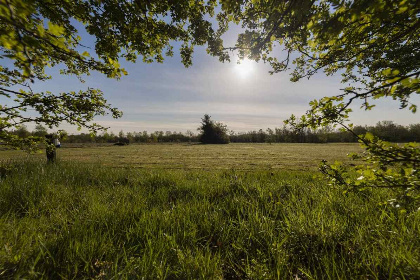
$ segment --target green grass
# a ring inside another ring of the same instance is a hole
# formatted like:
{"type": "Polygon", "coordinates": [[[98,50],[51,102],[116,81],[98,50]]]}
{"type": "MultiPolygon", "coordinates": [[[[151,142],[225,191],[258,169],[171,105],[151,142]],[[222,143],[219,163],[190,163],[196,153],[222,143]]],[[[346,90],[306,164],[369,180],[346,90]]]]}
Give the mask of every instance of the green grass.
{"type": "MultiPolygon", "coordinates": [[[[264,169],[265,164],[259,163],[254,170],[236,170],[220,163],[213,171],[209,162],[203,170],[177,169],[154,169],[136,168],[115,159],[116,168],[111,167],[112,152],[120,146],[103,149],[103,154],[108,156],[99,164],[88,158],[81,164],[77,161],[62,161],[52,165],[36,158],[26,162],[10,161],[0,168],[0,278],[23,279],[247,279],[418,279],[420,275],[420,211],[405,216],[396,209],[379,203],[393,196],[390,190],[378,190],[344,195],[342,190],[333,188],[320,179],[313,179],[316,172],[275,169],[264,169]]],[[[155,149],[159,154],[159,146],[138,145],[126,149],[155,149]]],[[[262,149],[269,150],[269,145],[249,145],[257,154],[262,149]]],[[[227,145],[222,149],[235,149],[230,154],[240,153],[240,145],[227,145]]],[[[202,148],[197,152],[210,150],[214,154],[218,147],[193,145],[202,148]]],[[[77,153],[63,149],[60,153],[61,157],[67,152],[77,157],[77,153]]],[[[172,154],[181,153],[175,144],[172,154]]],[[[161,147],[170,151],[169,144],[161,147]]],[[[319,144],[318,153],[324,147],[319,144]]],[[[95,151],[90,148],[82,152],[95,151]]],[[[171,156],[162,152],[166,158],[171,156]]]]}
{"type": "MultiPolygon", "coordinates": [[[[311,170],[316,170],[320,161],[324,159],[332,161],[337,160],[347,160],[348,153],[361,151],[359,145],[354,143],[338,144],[296,144],[283,143],[279,144],[240,144],[218,145],[183,144],[162,144],[148,145],[141,144],[125,146],[92,146],[82,147],[69,144],[64,144],[62,149],[57,150],[58,158],[64,161],[100,164],[104,166],[152,169],[186,169],[190,170],[203,169],[207,170],[224,169],[247,170],[298,170],[302,171],[311,170]]],[[[27,158],[26,154],[21,151],[0,151],[0,156],[6,159],[27,158]]],[[[31,157],[45,159],[45,150],[42,153],[31,157]]]]}

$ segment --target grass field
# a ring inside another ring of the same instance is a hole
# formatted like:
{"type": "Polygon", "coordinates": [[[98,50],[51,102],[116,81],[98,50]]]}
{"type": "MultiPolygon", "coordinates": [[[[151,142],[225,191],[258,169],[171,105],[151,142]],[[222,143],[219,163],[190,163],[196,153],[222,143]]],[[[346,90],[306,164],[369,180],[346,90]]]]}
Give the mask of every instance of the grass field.
{"type": "Polygon", "coordinates": [[[362,193],[343,193],[341,189],[333,188],[320,178],[314,178],[319,159],[345,158],[346,153],[359,150],[357,145],[263,144],[232,144],[223,146],[201,145],[137,145],[122,147],[63,148],[59,150],[60,162],[46,165],[43,154],[27,157],[17,151],[0,151],[2,162],[0,169],[0,278],[9,279],[420,279],[420,211],[406,215],[382,202],[393,197],[392,190],[367,190],[362,193]]]}
{"type": "MultiPolygon", "coordinates": [[[[64,144],[62,148],[57,150],[58,159],[64,161],[101,164],[105,166],[153,169],[203,169],[207,170],[222,169],[249,170],[269,170],[273,169],[288,170],[316,170],[321,160],[325,159],[330,161],[339,160],[348,160],[345,154],[361,151],[358,144],[285,144],[240,144],[218,145],[183,144],[169,144],[114,146],[96,146],[80,147],[80,145],[64,144]]],[[[28,158],[27,154],[21,151],[0,151],[0,156],[5,159],[28,158]]],[[[45,152],[41,150],[41,154],[28,156],[30,158],[45,158],[45,152]]]]}

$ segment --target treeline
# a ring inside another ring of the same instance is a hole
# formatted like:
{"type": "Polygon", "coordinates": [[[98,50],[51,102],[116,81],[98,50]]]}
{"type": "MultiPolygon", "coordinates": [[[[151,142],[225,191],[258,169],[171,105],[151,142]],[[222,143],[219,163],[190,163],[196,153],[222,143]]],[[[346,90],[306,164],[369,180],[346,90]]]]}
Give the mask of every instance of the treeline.
{"type": "Polygon", "coordinates": [[[110,132],[106,132],[100,135],[92,136],[89,134],[82,133],[80,134],[67,135],[62,142],[67,143],[121,143],[125,144],[132,143],[145,143],[182,142],[198,142],[199,140],[198,135],[196,135],[191,132],[184,133],[167,131],[166,132],[160,131],[156,131],[149,134],[147,131],[139,132],[129,132],[125,133],[121,131],[117,134],[110,132]]]}
{"type": "MultiPolygon", "coordinates": [[[[239,143],[322,143],[345,142],[357,142],[357,137],[350,132],[344,131],[329,127],[315,130],[307,129],[297,131],[287,126],[279,128],[236,133],[233,130],[228,132],[230,142],[239,143]]],[[[133,143],[154,143],[199,142],[201,134],[189,131],[186,133],[166,131],[157,131],[150,133],[146,131],[140,132],[126,132],[120,131],[117,135],[112,132],[105,132],[94,136],[85,133],[73,134],[62,133],[61,143],[120,143],[124,144],[133,143]]],[[[373,126],[354,126],[353,130],[355,134],[360,135],[369,132],[379,137],[384,140],[392,142],[420,142],[420,124],[413,124],[406,126],[398,125],[391,121],[382,121],[373,126]]],[[[24,126],[12,132],[20,137],[35,136],[42,136],[47,134],[47,129],[39,125],[31,133],[24,126]]]]}
{"type": "Polygon", "coordinates": [[[282,128],[268,129],[264,131],[261,129],[257,131],[251,131],[244,133],[234,133],[230,135],[230,141],[238,143],[262,143],[266,142],[271,143],[323,143],[346,142],[358,142],[358,138],[353,134],[359,135],[369,132],[379,137],[384,140],[392,142],[420,142],[420,124],[414,124],[407,126],[398,125],[391,121],[382,121],[373,126],[354,126],[353,129],[354,134],[350,132],[328,127],[316,130],[306,129],[299,131],[293,130],[284,125],[282,128]]]}

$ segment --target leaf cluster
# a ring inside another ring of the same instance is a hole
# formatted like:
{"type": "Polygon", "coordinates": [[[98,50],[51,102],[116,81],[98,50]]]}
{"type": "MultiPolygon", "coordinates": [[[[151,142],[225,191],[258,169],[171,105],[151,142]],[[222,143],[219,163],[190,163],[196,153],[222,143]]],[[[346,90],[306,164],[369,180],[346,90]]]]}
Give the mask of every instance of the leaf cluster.
{"type": "Polygon", "coordinates": [[[387,202],[396,208],[400,208],[404,211],[411,211],[420,209],[420,151],[418,143],[408,143],[404,145],[393,144],[382,140],[370,133],[359,136],[362,147],[365,149],[363,154],[349,154],[351,158],[362,163],[362,164],[353,165],[351,169],[338,162],[334,164],[329,164],[324,160],[320,166],[321,172],[329,178],[333,185],[337,185],[345,188],[345,192],[350,191],[363,192],[372,188],[388,188],[394,191],[395,197],[387,202]]]}

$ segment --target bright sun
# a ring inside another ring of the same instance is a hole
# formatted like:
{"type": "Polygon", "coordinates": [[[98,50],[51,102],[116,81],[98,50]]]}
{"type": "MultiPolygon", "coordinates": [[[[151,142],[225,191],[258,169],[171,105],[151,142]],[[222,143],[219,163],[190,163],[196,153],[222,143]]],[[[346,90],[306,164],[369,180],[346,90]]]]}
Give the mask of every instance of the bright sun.
{"type": "Polygon", "coordinates": [[[236,64],[235,67],[235,71],[238,75],[238,76],[242,78],[246,78],[250,76],[252,73],[254,69],[253,61],[247,60],[249,59],[243,59],[245,60],[240,60],[240,64],[236,64]]]}

